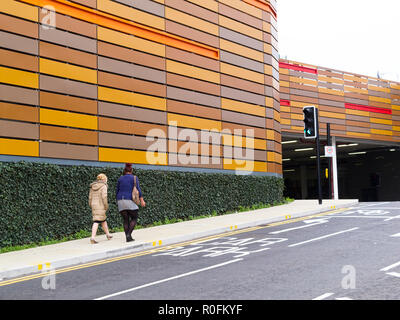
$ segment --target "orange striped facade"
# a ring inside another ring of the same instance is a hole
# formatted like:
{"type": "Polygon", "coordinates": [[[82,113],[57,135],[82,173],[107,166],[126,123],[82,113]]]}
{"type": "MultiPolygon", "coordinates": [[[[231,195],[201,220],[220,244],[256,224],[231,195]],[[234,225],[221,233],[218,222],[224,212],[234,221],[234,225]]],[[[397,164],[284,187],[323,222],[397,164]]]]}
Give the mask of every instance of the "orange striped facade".
{"type": "Polygon", "coordinates": [[[271,0],[73,0],[1,0],[0,6],[0,155],[14,157],[32,157],[113,163],[129,162],[144,165],[187,167],[223,170],[246,170],[267,174],[281,175],[281,121],[279,91],[279,60],[277,48],[276,2],[271,0]],[[180,161],[179,155],[186,155],[189,151],[196,161],[180,161]],[[198,139],[205,130],[214,143],[198,139]],[[242,148],[252,149],[251,157],[237,151],[242,148]],[[247,129],[252,129],[250,135],[245,136],[247,129]]]}
{"type": "Polygon", "coordinates": [[[400,83],[311,65],[287,60],[280,60],[280,84],[281,118],[282,132],[299,133],[303,134],[304,126],[302,108],[308,105],[315,105],[319,110],[320,130],[322,134],[326,134],[326,124],[330,122],[332,135],[340,137],[400,143],[400,83]]]}

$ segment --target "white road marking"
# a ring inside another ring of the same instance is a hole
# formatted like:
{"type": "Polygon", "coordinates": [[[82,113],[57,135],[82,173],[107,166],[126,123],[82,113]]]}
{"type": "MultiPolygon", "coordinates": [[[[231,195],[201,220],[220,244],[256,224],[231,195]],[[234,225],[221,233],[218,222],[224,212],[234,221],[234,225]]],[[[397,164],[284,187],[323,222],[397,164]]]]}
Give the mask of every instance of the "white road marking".
{"type": "Polygon", "coordinates": [[[398,262],[397,262],[389,266],[385,267],[379,270],[382,271],[387,271],[396,267],[400,265],[400,261],[398,262]]]}
{"type": "Polygon", "coordinates": [[[222,263],[204,268],[196,270],[179,275],[164,279],[156,281],[136,287],[121,291],[108,295],[94,299],[95,300],[103,300],[116,296],[120,295],[137,290],[155,285],[165,282],[184,277],[198,273],[209,270],[224,266],[233,263],[243,260],[244,259],[239,258],[239,259],[232,260],[222,263]]]}
{"type": "Polygon", "coordinates": [[[396,272],[390,272],[386,273],[386,274],[400,278],[400,273],[396,272]]]}
{"type": "Polygon", "coordinates": [[[369,207],[371,206],[382,205],[390,203],[391,202],[384,202],[380,203],[374,203],[372,204],[359,206],[359,208],[369,207]]]}
{"type": "Polygon", "coordinates": [[[389,221],[395,219],[400,218],[400,215],[395,216],[391,217],[390,217],[384,220],[385,221],[389,221]]]}
{"type": "Polygon", "coordinates": [[[347,215],[338,215],[334,216],[329,216],[335,218],[339,217],[340,218],[383,218],[387,219],[389,217],[385,216],[373,216],[363,215],[365,216],[357,215],[353,216],[347,215]]]}
{"type": "Polygon", "coordinates": [[[400,233],[395,234],[391,235],[391,237],[400,237],[400,233]]]}
{"type": "Polygon", "coordinates": [[[340,234],[352,231],[359,229],[359,227],[354,227],[356,228],[353,228],[341,231],[331,234],[330,234],[316,238],[312,239],[297,243],[288,246],[288,247],[292,247],[300,245],[314,241],[320,240],[326,238],[340,234]]]}
{"type": "Polygon", "coordinates": [[[302,225],[302,226],[285,229],[272,232],[268,233],[271,234],[277,234],[294,230],[301,229],[314,226],[316,225],[320,225],[320,224],[328,222],[328,220],[324,219],[313,219],[315,220],[311,220],[315,223],[311,223],[311,221],[303,221],[308,224],[306,225],[302,225]]]}
{"type": "Polygon", "coordinates": [[[313,299],[311,300],[322,300],[331,296],[335,294],[333,293],[326,293],[313,299]]]}
{"type": "Polygon", "coordinates": [[[339,298],[335,298],[335,300],[354,300],[348,297],[341,297],[339,298]]]}

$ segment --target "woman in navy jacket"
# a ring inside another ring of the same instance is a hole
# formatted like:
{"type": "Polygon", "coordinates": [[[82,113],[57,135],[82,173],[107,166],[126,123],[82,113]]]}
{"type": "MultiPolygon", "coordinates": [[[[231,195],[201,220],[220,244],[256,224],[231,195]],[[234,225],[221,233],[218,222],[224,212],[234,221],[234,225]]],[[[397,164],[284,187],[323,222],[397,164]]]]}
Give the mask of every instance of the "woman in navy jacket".
{"type": "MultiPolygon", "coordinates": [[[[133,241],[131,234],[135,227],[137,222],[139,209],[132,199],[132,192],[134,185],[134,177],[132,171],[132,164],[128,163],[124,167],[123,175],[118,179],[116,191],[116,197],[119,211],[123,218],[123,224],[127,242],[133,241]]],[[[140,204],[143,208],[146,205],[140,187],[138,178],[136,176],[136,188],[138,189],[140,201],[140,204]]]]}

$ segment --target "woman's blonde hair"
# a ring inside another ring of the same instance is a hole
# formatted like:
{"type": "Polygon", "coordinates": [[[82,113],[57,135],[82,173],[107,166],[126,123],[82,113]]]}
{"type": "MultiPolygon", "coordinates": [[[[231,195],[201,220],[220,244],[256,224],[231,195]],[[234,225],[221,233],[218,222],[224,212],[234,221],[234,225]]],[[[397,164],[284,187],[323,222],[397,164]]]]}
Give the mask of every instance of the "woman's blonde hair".
{"type": "Polygon", "coordinates": [[[97,176],[97,180],[102,180],[107,182],[107,176],[105,174],[101,173],[97,176]]]}

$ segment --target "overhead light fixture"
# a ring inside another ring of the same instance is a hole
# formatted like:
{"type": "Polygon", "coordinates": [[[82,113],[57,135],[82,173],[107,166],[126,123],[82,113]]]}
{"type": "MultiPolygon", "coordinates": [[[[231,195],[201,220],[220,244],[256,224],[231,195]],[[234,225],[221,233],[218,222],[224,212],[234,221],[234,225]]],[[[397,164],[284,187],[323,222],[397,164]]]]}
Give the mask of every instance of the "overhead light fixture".
{"type": "Polygon", "coordinates": [[[314,148],[304,148],[300,149],[296,149],[293,151],[297,152],[302,151],[307,151],[314,150],[314,148]]]}
{"type": "Polygon", "coordinates": [[[347,147],[356,146],[359,144],[357,143],[351,143],[353,144],[348,144],[338,145],[338,147],[347,147]]]}
{"type": "Polygon", "coordinates": [[[396,149],[389,149],[390,152],[392,152],[396,151],[396,149]]]}
{"type": "MultiPolygon", "coordinates": [[[[310,156],[311,159],[314,159],[318,156],[310,156]]],[[[321,155],[320,158],[325,158],[326,156],[325,155],[321,155]]]]}
{"type": "Polygon", "coordinates": [[[295,172],[295,169],[289,169],[287,170],[282,170],[285,172],[295,172]]]}
{"type": "Polygon", "coordinates": [[[297,140],[292,140],[290,141],[283,141],[280,143],[285,144],[297,143],[297,140]]]}
{"type": "Polygon", "coordinates": [[[282,159],[282,161],[290,161],[292,159],[288,158],[286,159],[282,159]]]}
{"type": "Polygon", "coordinates": [[[368,152],[353,152],[351,153],[347,153],[350,155],[354,155],[365,154],[368,152]]]}

